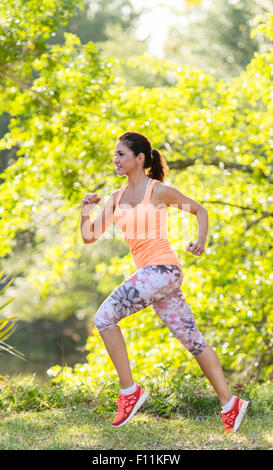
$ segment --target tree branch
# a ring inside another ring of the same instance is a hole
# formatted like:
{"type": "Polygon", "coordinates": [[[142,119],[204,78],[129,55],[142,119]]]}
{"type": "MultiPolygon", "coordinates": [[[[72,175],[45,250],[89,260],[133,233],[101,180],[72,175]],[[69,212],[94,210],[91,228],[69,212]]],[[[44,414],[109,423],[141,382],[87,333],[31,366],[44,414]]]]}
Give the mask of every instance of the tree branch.
{"type": "Polygon", "coordinates": [[[18,85],[20,87],[31,92],[33,94],[44,104],[49,107],[57,111],[59,110],[58,107],[53,106],[52,103],[45,98],[36,91],[31,88],[31,86],[22,81],[18,78],[10,75],[7,73],[0,70],[0,75],[12,81],[18,85]]]}
{"type": "Polygon", "coordinates": [[[266,213],[262,213],[262,214],[259,218],[254,221],[248,223],[246,229],[247,230],[253,225],[257,224],[259,223],[261,219],[268,217],[273,217],[273,212],[264,212],[266,213]]]}
{"type": "MultiPolygon", "coordinates": [[[[249,165],[236,163],[237,162],[228,162],[217,158],[213,158],[209,160],[202,160],[203,165],[211,165],[216,166],[222,169],[233,169],[252,174],[254,173],[255,169],[249,165]]],[[[172,161],[166,161],[170,169],[178,169],[182,170],[186,168],[195,164],[198,158],[188,158],[183,160],[179,159],[172,161]]],[[[272,184],[273,180],[271,176],[267,176],[260,168],[259,170],[261,178],[265,179],[272,184]]]]}

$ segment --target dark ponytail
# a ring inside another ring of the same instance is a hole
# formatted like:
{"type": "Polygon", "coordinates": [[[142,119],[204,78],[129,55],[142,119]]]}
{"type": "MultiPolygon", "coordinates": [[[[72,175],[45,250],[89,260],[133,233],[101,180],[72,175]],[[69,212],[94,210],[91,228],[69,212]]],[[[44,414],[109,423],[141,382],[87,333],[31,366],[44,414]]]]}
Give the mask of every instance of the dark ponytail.
{"type": "MultiPolygon", "coordinates": [[[[148,171],[147,174],[150,178],[156,179],[162,182],[167,174],[169,170],[169,168],[165,159],[162,155],[160,151],[156,149],[152,149],[151,156],[151,166],[148,171]]],[[[145,169],[145,164],[144,167],[145,169]]]]}
{"type": "Polygon", "coordinates": [[[160,180],[162,183],[169,170],[169,168],[165,159],[159,150],[152,148],[151,142],[147,137],[140,133],[132,131],[129,131],[119,136],[118,140],[123,142],[127,147],[131,149],[136,156],[140,153],[144,153],[145,157],[144,167],[143,165],[144,170],[147,169],[145,172],[150,178],[160,180]]]}

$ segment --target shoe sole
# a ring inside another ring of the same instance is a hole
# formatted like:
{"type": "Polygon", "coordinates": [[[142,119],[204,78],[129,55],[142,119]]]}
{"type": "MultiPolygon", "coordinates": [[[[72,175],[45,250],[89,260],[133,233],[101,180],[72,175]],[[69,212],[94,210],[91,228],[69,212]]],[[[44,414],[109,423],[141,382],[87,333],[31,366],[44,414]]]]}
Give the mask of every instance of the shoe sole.
{"type": "Polygon", "coordinates": [[[116,428],[125,425],[135,414],[138,410],[143,404],[148,397],[149,396],[148,392],[144,392],[144,394],[140,397],[138,401],[131,412],[127,419],[120,424],[118,425],[113,425],[112,423],[112,427],[116,428]]]}
{"type": "Polygon", "coordinates": [[[239,429],[245,417],[245,416],[251,402],[245,401],[241,407],[240,411],[236,419],[234,424],[233,433],[236,433],[239,429]]]}

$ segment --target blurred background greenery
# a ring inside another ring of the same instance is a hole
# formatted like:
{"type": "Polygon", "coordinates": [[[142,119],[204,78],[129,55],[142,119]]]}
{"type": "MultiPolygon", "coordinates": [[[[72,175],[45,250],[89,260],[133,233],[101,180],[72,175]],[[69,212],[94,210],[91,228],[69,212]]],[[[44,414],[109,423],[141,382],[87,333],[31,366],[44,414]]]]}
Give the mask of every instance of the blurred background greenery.
{"type": "MultiPolygon", "coordinates": [[[[16,298],[0,312],[3,319],[15,314],[18,319],[16,332],[9,338],[9,344],[25,354],[27,361],[3,353],[0,357],[0,374],[34,373],[43,379],[60,371],[55,365],[70,367],[68,376],[73,380],[73,366],[77,364],[74,375],[85,380],[92,375],[105,380],[115,374],[93,323],[93,316],[105,297],[135,270],[129,252],[119,232],[114,231],[114,236],[104,236],[94,245],[83,245],[80,234],[80,202],[86,191],[96,192],[105,198],[124,183],[114,172],[112,155],[116,139],[121,132],[132,128],[147,135],[166,158],[171,170],[166,181],[208,208],[210,224],[206,252],[199,260],[185,252],[186,243],[197,234],[197,224],[194,217],[184,214],[179,218],[170,210],[171,220],[181,220],[181,230],[174,230],[169,236],[184,269],[183,291],[205,337],[215,347],[227,374],[246,380],[253,378],[262,381],[273,377],[272,288],[272,158],[273,138],[272,97],[273,91],[272,0],[235,0],[183,1],[84,0],[80,3],[68,0],[28,1],[3,0],[0,9],[0,96],[0,227],[1,231],[0,268],[15,279],[2,294],[4,304],[11,297],[16,298]]],[[[160,368],[180,369],[183,374],[200,374],[194,361],[148,308],[125,320],[123,326],[136,379],[159,372],[160,368]]],[[[10,279],[3,277],[0,281],[0,291],[10,279]]]]}

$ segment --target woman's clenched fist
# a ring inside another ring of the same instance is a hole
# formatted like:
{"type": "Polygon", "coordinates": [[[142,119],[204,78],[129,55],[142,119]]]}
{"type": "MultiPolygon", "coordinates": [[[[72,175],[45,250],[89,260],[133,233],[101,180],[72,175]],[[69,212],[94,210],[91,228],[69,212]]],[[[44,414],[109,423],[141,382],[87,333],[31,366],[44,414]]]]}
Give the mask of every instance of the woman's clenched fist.
{"type": "Polygon", "coordinates": [[[86,193],[82,200],[82,207],[83,207],[88,204],[98,204],[101,198],[95,193],[86,193]]]}

